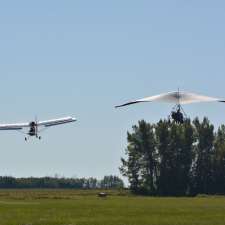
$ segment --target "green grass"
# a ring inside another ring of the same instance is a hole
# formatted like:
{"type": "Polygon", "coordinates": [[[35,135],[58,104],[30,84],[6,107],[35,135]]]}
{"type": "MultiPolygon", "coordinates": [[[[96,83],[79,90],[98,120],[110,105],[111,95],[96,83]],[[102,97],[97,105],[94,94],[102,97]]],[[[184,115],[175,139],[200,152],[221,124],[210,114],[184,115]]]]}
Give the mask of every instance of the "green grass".
{"type": "Polygon", "coordinates": [[[121,192],[112,191],[107,199],[101,199],[97,197],[98,191],[82,191],[60,190],[2,190],[0,193],[0,225],[225,225],[225,197],[210,197],[188,198],[159,198],[137,197],[121,192]]]}

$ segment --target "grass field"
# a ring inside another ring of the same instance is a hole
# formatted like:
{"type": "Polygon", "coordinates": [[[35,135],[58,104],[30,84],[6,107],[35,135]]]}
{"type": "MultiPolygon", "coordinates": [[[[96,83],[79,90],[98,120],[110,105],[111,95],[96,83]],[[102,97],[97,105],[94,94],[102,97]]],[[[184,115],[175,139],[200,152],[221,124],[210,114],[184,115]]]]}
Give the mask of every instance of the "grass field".
{"type": "Polygon", "coordinates": [[[106,199],[101,199],[97,197],[97,191],[82,191],[60,190],[2,190],[0,193],[0,225],[225,225],[225,197],[212,197],[190,198],[159,198],[137,197],[125,193],[115,192],[110,192],[110,196],[106,199]]]}

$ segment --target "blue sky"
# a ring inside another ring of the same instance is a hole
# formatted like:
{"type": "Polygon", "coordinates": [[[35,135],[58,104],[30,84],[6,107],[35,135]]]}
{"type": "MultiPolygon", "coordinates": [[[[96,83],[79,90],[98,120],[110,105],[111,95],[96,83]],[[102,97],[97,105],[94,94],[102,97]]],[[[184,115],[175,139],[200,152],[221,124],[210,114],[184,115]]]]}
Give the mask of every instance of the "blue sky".
{"type": "MultiPolygon", "coordinates": [[[[217,0],[213,1],[204,0],[138,1],[119,0],[107,1],[100,0],[92,1],[41,1],[12,1],[0,2],[0,93],[1,112],[0,121],[4,123],[30,121],[37,115],[40,120],[69,115],[75,116],[79,121],[75,124],[51,129],[44,133],[42,142],[34,140],[28,143],[24,143],[24,137],[17,133],[7,132],[0,132],[0,174],[18,176],[41,176],[58,174],[66,176],[88,176],[101,177],[106,174],[119,174],[120,157],[124,156],[124,150],[126,146],[126,131],[141,118],[151,122],[155,122],[168,116],[172,106],[164,104],[143,104],[115,111],[114,106],[129,100],[175,90],[179,87],[183,90],[218,97],[225,97],[225,32],[224,28],[225,14],[225,2],[217,0]]],[[[225,122],[225,104],[205,103],[185,106],[186,113],[192,117],[206,115],[217,126],[225,122]]]]}

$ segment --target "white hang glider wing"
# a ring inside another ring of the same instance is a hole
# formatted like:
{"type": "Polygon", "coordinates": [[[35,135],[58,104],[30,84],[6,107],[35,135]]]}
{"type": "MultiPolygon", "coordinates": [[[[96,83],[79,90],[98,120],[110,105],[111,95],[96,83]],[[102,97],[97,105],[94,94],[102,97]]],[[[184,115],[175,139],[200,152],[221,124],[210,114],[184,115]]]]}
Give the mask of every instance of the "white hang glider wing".
{"type": "Polygon", "coordinates": [[[181,105],[186,104],[196,103],[203,102],[225,102],[225,100],[222,100],[222,99],[205,96],[192,93],[185,92],[181,92],[177,91],[178,92],[171,92],[153,96],[133,101],[128,102],[124,104],[116,106],[116,108],[117,108],[134,104],[144,102],[157,102],[172,103],[181,105]]]}

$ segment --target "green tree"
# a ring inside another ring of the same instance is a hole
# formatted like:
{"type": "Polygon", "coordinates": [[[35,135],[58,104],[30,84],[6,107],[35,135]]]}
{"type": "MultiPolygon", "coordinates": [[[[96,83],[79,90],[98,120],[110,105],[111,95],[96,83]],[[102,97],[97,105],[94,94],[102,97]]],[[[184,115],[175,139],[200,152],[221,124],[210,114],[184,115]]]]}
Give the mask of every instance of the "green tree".
{"type": "Polygon", "coordinates": [[[193,149],[193,144],[194,140],[193,129],[190,120],[186,120],[184,124],[180,125],[181,124],[172,123],[169,121],[160,121],[157,126],[156,131],[158,143],[159,159],[160,164],[159,168],[158,189],[158,193],[161,195],[176,195],[178,196],[186,194],[188,189],[190,178],[190,173],[192,161],[193,149]]]}
{"type": "Polygon", "coordinates": [[[195,157],[193,171],[193,189],[196,194],[198,193],[205,194],[209,194],[213,193],[213,159],[215,154],[214,147],[214,126],[208,122],[210,121],[206,118],[205,117],[201,123],[197,117],[193,122],[195,128],[196,140],[195,153],[195,157]]]}
{"type": "Polygon", "coordinates": [[[215,155],[213,164],[214,168],[214,172],[213,176],[214,180],[214,192],[218,194],[225,194],[225,125],[221,125],[223,126],[219,127],[217,134],[216,133],[214,148],[215,146],[215,155]]]}
{"type": "Polygon", "coordinates": [[[120,169],[123,175],[128,177],[129,183],[130,181],[132,191],[137,192],[151,193],[151,194],[155,193],[156,187],[157,162],[157,157],[155,145],[156,145],[155,141],[154,132],[154,126],[150,125],[143,120],[138,122],[138,126],[133,126],[133,133],[128,133],[127,138],[128,142],[128,146],[126,150],[126,154],[128,159],[126,160],[122,158],[122,165],[120,169]]]}
{"type": "Polygon", "coordinates": [[[104,189],[119,189],[124,187],[124,183],[123,182],[120,178],[116,176],[110,175],[111,176],[106,176],[103,178],[104,179],[100,181],[100,187],[104,189]]]}
{"type": "MultiPolygon", "coordinates": [[[[125,155],[126,153],[128,159],[126,160],[123,158],[121,159],[122,165],[120,168],[122,175],[127,177],[129,181],[131,190],[136,193],[137,193],[140,191],[141,183],[141,178],[140,174],[141,166],[141,153],[139,152],[138,143],[138,139],[135,131],[132,135],[128,132],[127,134],[128,146],[125,152],[125,155]]],[[[136,131],[139,129],[135,126],[132,128],[136,131]]]]}
{"type": "Polygon", "coordinates": [[[160,120],[156,127],[156,136],[158,148],[159,158],[159,173],[157,181],[158,185],[158,194],[160,195],[164,195],[168,194],[168,191],[169,187],[173,181],[167,176],[170,171],[172,161],[170,158],[172,157],[170,145],[170,138],[171,140],[170,133],[170,122],[165,120],[164,121],[160,120]]]}

